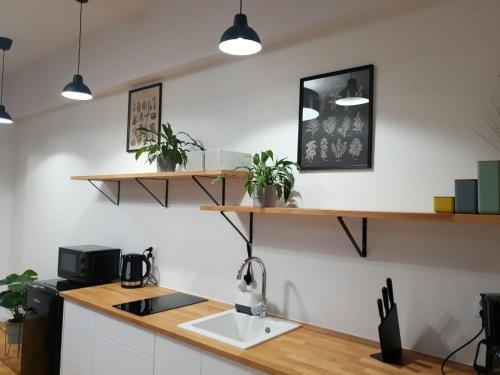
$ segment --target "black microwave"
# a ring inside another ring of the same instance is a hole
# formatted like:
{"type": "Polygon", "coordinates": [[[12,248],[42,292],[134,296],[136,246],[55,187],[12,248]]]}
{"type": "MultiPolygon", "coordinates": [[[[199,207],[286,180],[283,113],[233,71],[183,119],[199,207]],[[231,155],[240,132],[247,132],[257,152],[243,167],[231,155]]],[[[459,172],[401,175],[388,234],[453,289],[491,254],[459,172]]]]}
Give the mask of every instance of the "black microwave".
{"type": "Polygon", "coordinates": [[[111,282],[119,279],[120,273],[121,250],[119,249],[93,245],[85,245],[81,246],[60,247],[58,259],[58,276],[80,284],[95,284],[111,282]]]}

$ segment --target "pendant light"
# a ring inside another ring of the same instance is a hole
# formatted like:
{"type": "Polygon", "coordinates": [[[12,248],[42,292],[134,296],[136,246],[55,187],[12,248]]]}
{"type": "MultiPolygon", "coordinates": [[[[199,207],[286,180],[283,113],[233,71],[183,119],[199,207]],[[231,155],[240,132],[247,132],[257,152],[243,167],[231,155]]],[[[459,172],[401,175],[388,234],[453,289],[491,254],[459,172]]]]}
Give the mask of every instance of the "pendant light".
{"type": "Polygon", "coordinates": [[[219,43],[219,48],[222,52],[233,55],[251,55],[259,52],[262,48],[261,42],[259,36],[252,28],[248,26],[247,16],[242,13],[242,0],[240,0],[240,12],[234,16],[233,26],[229,27],[223,34],[219,43]]]}
{"type": "Polygon", "coordinates": [[[342,98],[336,100],[336,105],[349,106],[353,106],[365,104],[369,102],[369,99],[357,94],[363,94],[359,92],[357,80],[353,77],[351,72],[351,76],[348,80],[345,88],[341,90],[339,94],[342,98]]]}
{"type": "Polygon", "coordinates": [[[302,117],[302,121],[306,121],[314,119],[319,116],[320,104],[319,94],[314,90],[307,88],[303,88],[303,100],[302,117]]]}
{"type": "Polygon", "coordinates": [[[0,48],[3,52],[2,59],[1,86],[0,87],[0,124],[11,124],[14,122],[11,116],[7,113],[3,104],[3,96],[4,76],[5,56],[5,52],[10,49],[12,44],[12,40],[8,38],[4,37],[0,37],[0,48]]]}
{"type": "Polygon", "coordinates": [[[83,83],[83,78],[80,74],[80,59],[81,45],[82,23],[82,18],[83,4],[88,2],[88,0],[75,0],[80,3],[80,11],[78,51],[78,57],[77,74],[73,75],[73,80],[65,86],[61,94],[63,96],[70,99],[77,100],[92,100],[92,95],[91,90],[83,83]]]}

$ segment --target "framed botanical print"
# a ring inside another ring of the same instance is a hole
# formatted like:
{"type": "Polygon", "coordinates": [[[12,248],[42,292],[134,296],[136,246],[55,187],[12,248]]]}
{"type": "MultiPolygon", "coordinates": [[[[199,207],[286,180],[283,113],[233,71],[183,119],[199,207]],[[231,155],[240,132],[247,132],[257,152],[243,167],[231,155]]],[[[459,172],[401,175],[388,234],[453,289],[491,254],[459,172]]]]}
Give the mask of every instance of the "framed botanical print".
{"type": "Polygon", "coordinates": [[[155,84],[129,91],[128,104],[127,146],[127,152],[134,152],[144,146],[144,140],[137,133],[137,129],[141,128],[146,128],[159,133],[160,131],[162,99],[162,83],[155,84]]]}
{"type": "Polygon", "coordinates": [[[300,84],[299,128],[298,141],[298,163],[303,170],[372,168],[373,142],[373,85],[374,65],[368,65],[335,72],[302,78],[300,84]]]}

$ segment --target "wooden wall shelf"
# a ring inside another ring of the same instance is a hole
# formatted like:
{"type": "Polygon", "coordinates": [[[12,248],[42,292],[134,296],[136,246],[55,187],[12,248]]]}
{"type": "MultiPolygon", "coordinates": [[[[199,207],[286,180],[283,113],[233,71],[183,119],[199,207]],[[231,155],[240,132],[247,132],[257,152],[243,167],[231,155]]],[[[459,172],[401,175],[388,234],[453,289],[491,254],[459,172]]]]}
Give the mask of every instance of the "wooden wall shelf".
{"type": "Polygon", "coordinates": [[[204,211],[220,212],[240,234],[247,243],[248,253],[251,254],[253,234],[253,214],[280,215],[307,216],[328,217],[336,217],[350,241],[360,257],[367,257],[367,227],[368,219],[412,220],[450,222],[485,223],[500,224],[500,215],[458,214],[445,214],[414,212],[365,211],[357,210],[310,209],[308,208],[257,208],[250,206],[244,206],[204,205],[199,208],[204,211]],[[226,216],[226,212],[244,213],[249,215],[250,225],[249,238],[246,238],[226,216]],[[350,218],[362,219],[362,242],[360,246],[352,234],[344,220],[345,217],[350,218]]]}
{"type": "Polygon", "coordinates": [[[72,176],[71,180],[114,181],[129,181],[138,179],[159,180],[182,179],[188,179],[194,176],[199,177],[211,177],[213,178],[222,175],[229,177],[237,177],[242,178],[248,175],[246,171],[230,170],[203,170],[199,171],[191,171],[169,172],[164,172],[158,173],[154,172],[150,173],[138,173],[116,174],[95,175],[81,176],[72,176]]]}
{"type": "Polygon", "coordinates": [[[462,214],[448,214],[415,212],[401,212],[379,211],[344,210],[322,209],[298,208],[257,208],[250,206],[221,206],[205,205],[200,207],[201,210],[206,211],[228,212],[279,215],[312,216],[322,216],[341,217],[356,218],[379,219],[406,220],[418,220],[448,222],[459,222],[492,223],[500,224],[500,215],[462,214]]]}
{"type": "Polygon", "coordinates": [[[234,170],[225,170],[222,169],[218,170],[184,171],[179,172],[141,173],[113,174],[99,175],[71,176],[71,180],[87,181],[112,203],[118,206],[120,202],[121,182],[128,181],[135,181],[152,197],[163,207],[167,208],[168,202],[169,180],[180,179],[192,179],[211,199],[216,205],[220,204],[214,196],[200,183],[199,178],[208,178],[223,177],[221,183],[222,186],[221,201],[223,205],[225,203],[226,181],[226,177],[242,178],[246,178],[248,174],[244,171],[234,170]],[[160,181],[165,181],[164,197],[158,198],[143,182],[147,180],[160,181]],[[106,182],[111,182],[116,183],[117,188],[115,198],[113,198],[98,186],[93,181],[106,182]]]}

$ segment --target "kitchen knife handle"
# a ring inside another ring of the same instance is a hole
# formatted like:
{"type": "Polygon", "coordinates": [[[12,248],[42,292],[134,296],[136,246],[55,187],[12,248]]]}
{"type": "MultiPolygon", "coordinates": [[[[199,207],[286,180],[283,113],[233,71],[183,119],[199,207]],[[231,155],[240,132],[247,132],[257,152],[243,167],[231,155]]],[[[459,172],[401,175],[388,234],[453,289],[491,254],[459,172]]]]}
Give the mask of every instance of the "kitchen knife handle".
{"type": "Polygon", "coordinates": [[[381,321],[385,320],[384,319],[384,313],[383,308],[382,301],[379,297],[379,299],[377,299],[377,302],[379,314],[381,321]]]}
{"type": "Polygon", "coordinates": [[[387,278],[386,280],[388,292],[388,294],[390,305],[391,310],[395,303],[394,300],[394,296],[392,280],[391,278],[387,278]]]}
{"type": "Polygon", "coordinates": [[[389,303],[388,295],[388,291],[386,287],[383,287],[382,290],[383,304],[385,309],[386,315],[386,316],[388,315],[390,310],[389,303]]]}

